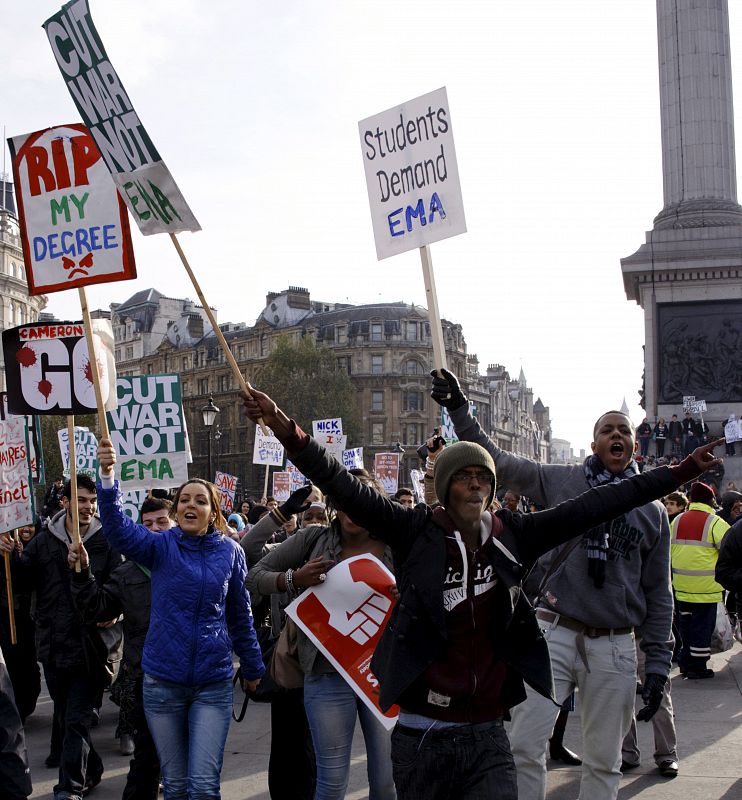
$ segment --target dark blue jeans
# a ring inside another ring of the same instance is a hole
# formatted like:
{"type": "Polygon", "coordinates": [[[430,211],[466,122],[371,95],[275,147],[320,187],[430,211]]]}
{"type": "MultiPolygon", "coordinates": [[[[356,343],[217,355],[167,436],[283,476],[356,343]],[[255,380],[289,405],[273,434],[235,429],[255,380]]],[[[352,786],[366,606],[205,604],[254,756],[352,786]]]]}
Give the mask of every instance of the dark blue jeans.
{"type": "Polygon", "coordinates": [[[392,759],[394,780],[399,800],[518,800],[516,772],[508,738],[501,720],[490,723],[429,731],[407,728],[398,724],[392,733],[392,759]]]}

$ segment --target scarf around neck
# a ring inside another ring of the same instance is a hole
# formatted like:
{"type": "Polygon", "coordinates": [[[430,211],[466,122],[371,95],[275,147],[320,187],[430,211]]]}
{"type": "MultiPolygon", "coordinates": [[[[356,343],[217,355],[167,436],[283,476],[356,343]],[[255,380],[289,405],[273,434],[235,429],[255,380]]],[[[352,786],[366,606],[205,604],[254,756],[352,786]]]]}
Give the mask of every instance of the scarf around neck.
{"type": "MultiPolygon", "coordinates": [[[[584,536],[586,544],[588,567],[588,574],[593,580],[595,587],[599,589],[604,585],[606,567],[609,549],[609,535],[611,523],[607,522],[590,529],[584,536]]],[[[640,471],[633,457],[623,472],[616,474],[610,472],[605,466],[597,455],[593,454],[584,460],[583,468],[586,479],[591,488],[632,477],[640,471]]]]}

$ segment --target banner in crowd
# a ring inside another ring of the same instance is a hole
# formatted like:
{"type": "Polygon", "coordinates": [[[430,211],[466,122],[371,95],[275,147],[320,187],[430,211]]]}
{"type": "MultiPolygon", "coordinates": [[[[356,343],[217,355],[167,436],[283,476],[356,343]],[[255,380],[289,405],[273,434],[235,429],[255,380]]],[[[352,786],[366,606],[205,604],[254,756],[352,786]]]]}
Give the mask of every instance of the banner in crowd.
{"type": "Polygon", "coordinates": [[[89,131],[80,123],[53,127],[9,140],[18,207],[21,237],[29,294],[35,295],[94,284],[136,278],[136,271],[127,212],[89,131]]]}
{"type": "MultiPolygon", "coordinates": [[[[97,408],[93,380],[92,366],[82,322],[56,322],[34,323],[3,330],[2,337],[9,410],[14,414],[76,415],[96,412],[97,408]]],[[[92,330],[104,406],[108,411],[116,407],[114,344],[111,323],[105,319],[93,319],[92,330]]]]}
{"type": "Polygon", "coordinates": [[[734,419],[730,418],[726,423],[724,427],[724,437],[727,442],[734,442],[742,440],[742,427],[739,419],[734,419]]]}
{"type": "Polygon", "coordinates": [[[140,511],[141,507],[150,492],[146,489],[139,489],[130,491],[122,492],[121,497],[122,506],[125,513],[135,522],[140,523],[141,521],[140,511]]]}
{"type": "Polygon", "coordinates": [[[382,112],[359,122],[359,131],[377,256],[379,260],[466,232],[466,225],[446,89],[442,88],[382,112]]]}
{"type": "Polygon", "coordinates": [[[298,625],[388,730],[394,727],[400,709],[395,706],[383,713],[379,705],[379,682],[370,669],[371,658],[390,615],[395,601],[392,590],[395,585],[394,575],[377,559],[370,555],[361,555],[344,560],[327,572],[325,583],[306,589],[285,611],[298,625]]]}
{"type": "Polygon", "coordinates": [[[123,199],[144,235],[201,230],[199,225],[138,116],[120,79],[111,64],[91,17],[87,0],[72,0],[44,23],[44,28],[67,88],[83,120],[93,137],[105,163],[123,199]]]}
{"type": "Polygon", "coordinates": [[[285,470],[290,476],[290,491],[292,493],[306,484],[308,480],[300,470],[287,459],[285,470]]]}
{"type": "Polygon", "coordinates": [[[7,532],[19,527],[34,524],[34,503],[28,449],[28,432],[25,416],[9,416],[0,422],[0,532],[7,532]]]}
{"type": "MultiPolygon", "coordinates": [[[[96,481],[98,477],[98,464],[97,455],[98,441],[94,433],[87,428],[75,426],[74,433],[75,460],[77,475],[84,474],[96,481]]],[[[70,479],[70,454],[68,430],[65,428],[58,430],[58,437],[64,477],[70,479]]]]}
{"type": "Polygon", "coordinates": [[[253,464],[273,466],[279,467],[283,465],[284,455],[284,447],[268,428],[270,435],[266,436],[259,425],[255,427],[255,436],[253,458],[253,464]]]}
{"type": "Polygon", "coordinates": [[[214,484],[220,492],[220,507],[223,513],[228,516],[234,511],[234,504],[238,477],[218,471],[215,474],[214,484]]]}
{"type": "Polygon", "coordinates": [[[398,483],[400,456],[400,453],[377,453],[374,457],[374,465],[375,477],[381,484],[387,494],[390,495],[394,494],[398,488],[398,483]]]}
{"type": "Polygon", "coordinates": [[[272,478],[272,496],[281,504],[287,501],[291,493],[291,473],[283,471],[273,473],[272,478]]]}
{"type": "Polygon", "coordinates": [[[342,463],[343,452],[346,448],[347,442],[347,436],[343,436],[342,423],[342,418],[331,418],[323,420],[313,420],[312,424],[313,428],[313,438],[329,452],[334,458],[342,463]]]}
{"type": "Polygon", "coordinates": [[[342,462],[347,469],[364,469],[363,454],[363,447],[359,447],[343,451],[342,462]]]}
{"type": "MultiPolygon", "coordinates": [[[[40,419],[34,415],[22,415],[25,417],[28,431],[28,448],[31,472],[33,483],[43,486],[46,482],[43,453],[40,419]]],[[[8,409],[7,392],[0,392],[0,420],[5,420],[10,416],[14,416],[8,409]]]]}
{"type": "Polygon", "coordinates": [[[111,437],[118,455],[115,472],[122,491],[143,488],[169,488],[178,486],[187,480],[189,455],[186,443],[180,377],[176,374],[149,375],[120,377],[116,384],[118,407],[107,414],[111,437]]]}

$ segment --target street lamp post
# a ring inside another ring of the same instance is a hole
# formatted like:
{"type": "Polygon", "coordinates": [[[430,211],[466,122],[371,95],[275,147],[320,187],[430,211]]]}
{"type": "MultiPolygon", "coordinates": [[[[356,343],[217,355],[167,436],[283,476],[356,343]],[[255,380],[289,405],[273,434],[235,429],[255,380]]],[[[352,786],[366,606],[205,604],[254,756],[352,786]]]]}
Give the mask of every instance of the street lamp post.
{"type": "Polygon", "coordinates": [[[212,445],[211,440],[212,436],[211,431],[216,417],[220,409],[214,404],[212,395],[209,395],[209,399],[207,404],[201,408],[204,426],[207,430],[207,460],[208,472],[206,479],[210,481],[213,480],[212,461],[212,445]]]}

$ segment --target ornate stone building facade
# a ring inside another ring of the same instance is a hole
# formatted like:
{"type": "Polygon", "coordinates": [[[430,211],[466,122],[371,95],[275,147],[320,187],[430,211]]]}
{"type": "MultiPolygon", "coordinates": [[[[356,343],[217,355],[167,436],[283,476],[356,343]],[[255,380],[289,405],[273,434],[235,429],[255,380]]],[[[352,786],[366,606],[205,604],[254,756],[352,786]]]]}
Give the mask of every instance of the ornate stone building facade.
{"type": "MultiPolygon", "coordinates": [[[[29,296],[20,236],[18,219],[15,206],[12,183],[0,179],[0,330],[23,324],[37,321],[47,302],[45,295],[29,296]]],[[[0,390],[5,390],[5,373],[2,353],[0,350],[0,390]]]]}
{"type": "MultiPolygon", "coordinates": [[[[433,356],[426,308],[396,302],[357,306],[313,301],[305,288],[291,287],[284,292],[268,294],[265,307],[254,325],[228,323],[219,325],[244,375],[253,381],[280,336],[311,337],[319,344],[332,348],[338,365],[347,372],[357,393],[362,439],[347,446],[363,446],[367,467],[373,466],[373,453],[402,449],[401,483],[409,480],[409,470],[421,466],[415,449],[441,422],[440,408],[429,398],[429,373],[433,356]]],[[[265,468],[252,466],[254,434],[238,403],[236,383],[214,334],[201,319],[202,309],[151,290],[138,293],[124,303],[111,305],[119,374],[177,372],[181,374],[187,423],[194,457],[193,474],[205,474],[209,431],[204,426],[200,409],[210,395],[220,409],[213,432],[212,449],[214,468],[238,476],[247,495],[260,495],[265,468]]],[[[449,368],[458,376],[472,400],[480,423],[506,449],[548,461],[549,411],[537,400],[536,404],[521,372],[520,381],[511,381],[503,367],[497,367],[496,374],[480,376],[476,356],[468,355],[461,325],[444,320],[443,328],[449,368]]]]}

